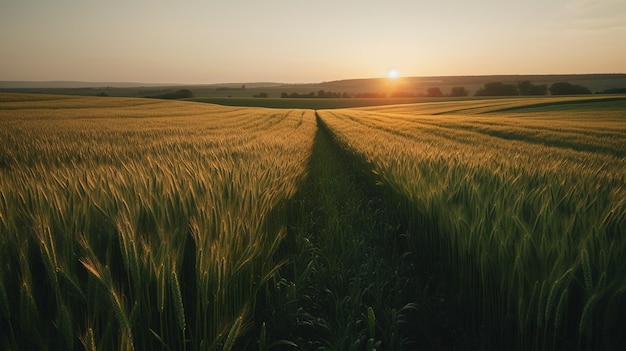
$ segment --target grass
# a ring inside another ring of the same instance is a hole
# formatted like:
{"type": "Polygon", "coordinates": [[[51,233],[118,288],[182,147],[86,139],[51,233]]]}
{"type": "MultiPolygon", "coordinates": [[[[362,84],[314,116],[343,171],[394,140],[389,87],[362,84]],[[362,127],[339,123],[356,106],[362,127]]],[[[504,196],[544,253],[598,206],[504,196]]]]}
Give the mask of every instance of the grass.
{"type": "Polygon", "coordinates": [[[423,289],[402,256],[404,252],[394,239],[397,229],[389,226],[384,211],[376,200],[371,200],[367,193],[368,175],[353,171],[360,166],[352,162],[348,150],[338,150],[330,134],[322,125],[316,134],[312,156],[308,164],[309,174],[296,197],[292,209],[289,236],[281,249],[291,257],[289,264],[282,270],[266,314],[274,316],[267,323],[269,333],[274,339],[288,340],[300,350],[361,350],[378,348],[387,349],[402,349],[425,342],[417,337],[429,337],[417,323],[410,323],[409,319],[417,319],[417,291],[423,289]]]}
{"type": "Polygon", "coordinates": [[[449,101],[329,110],[278,109],[222,106],[181,101],[16,94],[0,94],[0,347],[4,349],[260,349],[344,350],[403,349],[618,349],[623,343],[626,273],[624,269],[626,214],[626,123],[623,98],[579,97],[449,101]]]}

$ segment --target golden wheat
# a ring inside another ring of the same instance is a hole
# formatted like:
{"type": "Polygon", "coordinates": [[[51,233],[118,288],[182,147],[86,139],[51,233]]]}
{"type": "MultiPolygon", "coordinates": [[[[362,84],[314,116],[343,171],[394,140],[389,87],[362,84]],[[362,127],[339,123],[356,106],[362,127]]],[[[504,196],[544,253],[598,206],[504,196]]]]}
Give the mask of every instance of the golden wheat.
{"type": "MultiPolygon", "coordinates": [[[[0,253],[1,311],[14,328],[10,339],[17,340],[27,332],[41,330],[41,335],[57,341],[57,334],[49,332],[48,311],[37,310],[37,297],[48,294],[59,303],[58,318],[76,324],[72,332],[84,340],[85,348],[153,348],[161,343],[178,349],[190,342],[194,349],[201,345],[216,348],[227,340],[233,344],[251,320],[257,293],[282,264],[271,260],[284,234],[285,212],[282,206],[294,194],[304,176],[316,128],[313,111],[238,108],[192,103],[141,99],[73,97],[38,95],[0,94],[0,253]],[[34,276],[49,283],[31,285],[33,250],[44,264],[46,276],[34,276]],[[20,306],[5,308],[5,300],[22,295],[20,306]],[[197,287],[197,292],[184,292],[190,286],[197,287]]],[[[67,340],[68,328],[59,331],[67,340]]]]}
{"type": "Polygon", "coordinates": [[[504,315],[517,315],[520,331],[546,327],[551,319],[559,327],[572,283],[586,292],[577,310],[567,315],[580,320],[580,332],[589,333],[591,323],[599,323],[597,308],[606,313],[606,305],[590,302],[599,293],[615,296],[626,283],[619,258],[625,249],[623,241],[626,218],[626,126],[623,100],[601,100],[573,98],[545,99],[509,99],[488,101],[435,103],[371,108],[320,111],[319,116],[340,142],[371,165],[383,185],[391,189],[402,202],[408,204],[414,231],[420,233],[417,240],[422,246],[437,248],[459,281],[466,290],[494,301],[482,321],[495,320],[504,315]],[[579,108],[568,108],[577,103],[584,104],[579,108]]]}

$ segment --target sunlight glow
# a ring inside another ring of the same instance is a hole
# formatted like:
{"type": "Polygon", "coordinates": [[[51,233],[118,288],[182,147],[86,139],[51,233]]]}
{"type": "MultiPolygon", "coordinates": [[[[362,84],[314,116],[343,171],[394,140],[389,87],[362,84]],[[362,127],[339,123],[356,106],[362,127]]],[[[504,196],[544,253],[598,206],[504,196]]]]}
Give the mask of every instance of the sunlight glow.
{"type": "Polygon", "coordinates": [[[390,69],[387,73],[387,77],[391,79],[395,79],[399,77],[399,71],[396,69],[390,69]]]}

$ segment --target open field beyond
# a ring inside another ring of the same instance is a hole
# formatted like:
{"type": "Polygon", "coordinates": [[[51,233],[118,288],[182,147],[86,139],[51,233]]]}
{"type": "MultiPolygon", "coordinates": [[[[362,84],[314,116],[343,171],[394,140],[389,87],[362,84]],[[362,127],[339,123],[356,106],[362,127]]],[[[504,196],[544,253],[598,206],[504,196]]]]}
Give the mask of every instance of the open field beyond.
{"type": "Polygon", "coordinates": [[[626,149],[626,96],[475,99],[338,109],[281,109],[221,106],[206,103],[144,99],[17,94],[0,94],[0,349],[327,350],[554,350],[616,350],[626,343],[626,149]]]}

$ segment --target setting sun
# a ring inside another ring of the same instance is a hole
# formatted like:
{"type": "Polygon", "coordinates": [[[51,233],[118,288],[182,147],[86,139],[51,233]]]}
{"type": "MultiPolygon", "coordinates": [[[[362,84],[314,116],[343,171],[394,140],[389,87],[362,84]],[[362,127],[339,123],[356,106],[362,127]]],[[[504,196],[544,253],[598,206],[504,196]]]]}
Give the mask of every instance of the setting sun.
{"type": "Polygon", "coordinates": [[[387,73],[387,77],[391,79],[395,79],[399,77],[399,71],[396,69],[390,69],[387,73]]]}

